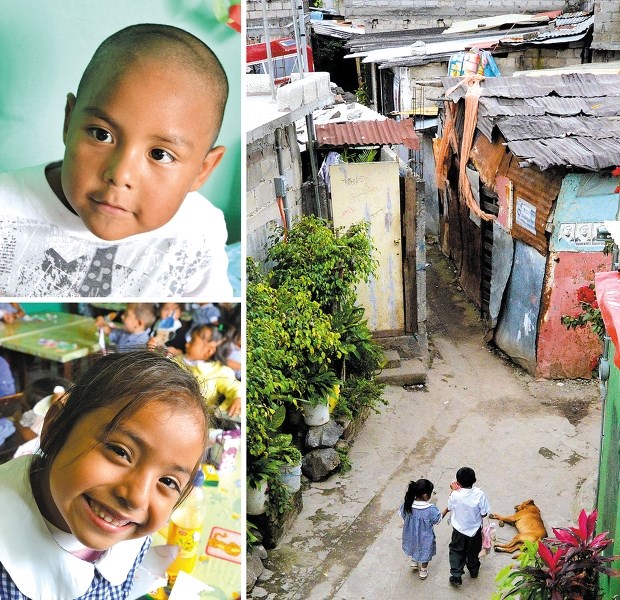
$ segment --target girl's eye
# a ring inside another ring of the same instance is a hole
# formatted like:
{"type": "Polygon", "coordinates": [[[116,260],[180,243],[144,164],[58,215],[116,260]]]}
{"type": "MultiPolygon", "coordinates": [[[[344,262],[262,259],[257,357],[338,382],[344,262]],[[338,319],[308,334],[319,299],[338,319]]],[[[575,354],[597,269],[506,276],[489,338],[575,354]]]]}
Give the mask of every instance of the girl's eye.
{"type": "Polygon", "coordinates": [[[156,149],[151,150],[151,156],[155,161],[163,163],[170,163],[174,161],[174,159],[168,152],[164,150],[159,148],[154,148],[156,149]]]}
{"type": "Polygon", "coordinates": [[[89,130],[90,135],[99,142],[104,143],[112,143],[113,141],[112,136],[109,132],[104,129],[97,127],[90,127],[89,130]]]}
{"type": "Polygon", "coordinates": [[[129,454],[125,449],[120,446],[113,444],[108,443],[107,445],[106,443],[106,448],[121,458],[129,460],[129,454]]]}
{"type": "Polygon", "coordinates": [[[177,481],[171,478],[167,477],[164,477],[159,480],[165,485],[165,486],[175,490],[180,493],[180,487],[177,481]]]}

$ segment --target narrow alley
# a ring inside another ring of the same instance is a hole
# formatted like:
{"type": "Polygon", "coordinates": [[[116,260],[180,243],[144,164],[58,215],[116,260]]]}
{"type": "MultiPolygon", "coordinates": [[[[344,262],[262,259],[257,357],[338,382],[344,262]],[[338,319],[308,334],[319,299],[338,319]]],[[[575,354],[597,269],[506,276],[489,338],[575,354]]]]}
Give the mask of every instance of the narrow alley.
{"type": "MultiPolygon", "coordinates": [[[[430,360],[426,387],[407,389],[390,385],[385,392],[389,405],[371,416],[351,446],[351,471],[308,486],[303,493],[304,508],[293,526],[265,562],[266,569],[249,596],[254,598],[302,600],[467,599],[489,599],[495,588],[494,575],[511,560],[510,556],[493,552],[483,560],[479,578],[473,581],[465,574],[462,588],[454,589],[449,585],[448,545],[451,529],[446,519],[435,527],[438,548],[425,582],[409,571],[408,560],[401,551],[402,521],[397,512],[410,480],[426,477],[435,483],[435,499],[440,509],[444,507],[457,469],[465,465],[473,467],[495,513],[512,514],[514,505],[532,497],[540,508],[547,529],[573,524],[580,509],[592,510],[594,503],[601,417],[598,381],[538,381],[486,345],[478,311],[459,289],[455,274],[436,246],[429,247],[428,285],[430,360]]],[[[497,539],[510,539],[516,531],[508,525],[497,529],[497,539]]]]}

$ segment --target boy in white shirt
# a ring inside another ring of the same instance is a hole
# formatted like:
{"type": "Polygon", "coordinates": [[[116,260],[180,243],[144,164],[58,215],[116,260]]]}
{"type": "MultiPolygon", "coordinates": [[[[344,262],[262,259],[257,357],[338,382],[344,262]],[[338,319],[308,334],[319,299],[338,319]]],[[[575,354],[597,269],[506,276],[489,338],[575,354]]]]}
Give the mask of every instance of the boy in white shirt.
{"type": "Polygon", "coordinates": [[[466,565],[472,579],[477,577],[480,567],[479,553],[482,547],[482,519],[490,513],[490,505],[483,491],[473,485],[476,481],[476,476],[474,470],[468,467],[461,467],[456,474],[456,481],[451,484],[452,491],[448,500],[448,506],[443,512],[443,517],[449,510],[451,514],[450,519],[453,531],[449,549],[450,574],[449,583],[455,587],[462,586],[462,577],[466,565]]]}
{"type": "Polygon", "coordinates": [[[233,295],[227,276],[226,227],[222,212],[197,192],[221,159],[226,149],[216,143],[228,94],[228,79],[219,61],[207,45],[184,30],[167,25],[139,23],[113,34],[100,45],[83,74],[76,93],[67,95],[63,136],[65,147],[64,160],[0,175],[0,295],[38,297],[138,297],[205,296],[225,298],[233,295]]]}

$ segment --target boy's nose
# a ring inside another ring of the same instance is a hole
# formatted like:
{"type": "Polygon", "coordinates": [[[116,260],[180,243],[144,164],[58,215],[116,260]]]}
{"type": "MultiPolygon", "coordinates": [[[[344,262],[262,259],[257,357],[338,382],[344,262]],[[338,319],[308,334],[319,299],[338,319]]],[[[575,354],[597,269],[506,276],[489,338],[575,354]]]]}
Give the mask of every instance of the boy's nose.
{"type": "Polygon", "coordinates": [[[107,164],[104,174],[104,180],[108,183],[120,187],[133,188],[135,179],[137,167],[136,162],[138,158],[138,153],[130,148],[119,146],[115,150],[107,164]]]}

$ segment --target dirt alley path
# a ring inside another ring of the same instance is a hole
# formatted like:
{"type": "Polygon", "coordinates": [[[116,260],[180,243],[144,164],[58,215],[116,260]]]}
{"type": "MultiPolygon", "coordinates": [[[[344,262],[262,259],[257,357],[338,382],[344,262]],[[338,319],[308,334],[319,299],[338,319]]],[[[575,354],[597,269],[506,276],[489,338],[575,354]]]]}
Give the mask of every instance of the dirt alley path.
{"type": "MultiPolygon", "coordinates": [[[[291,529],[265,563],[267,569],[248,597],[278,600],[479,599],[489,598],[495,589],[494,576],[511,558],[494,552],[484,559],[478,580],[472,580],[465,574],[463,587],[455,590],[449,584],[448,546],[451,529],[446,520],[435,527],[438,553],[430,564],[428,580],[421,581],[411,572],[400,545],[402,521],[397,512],[409,480],[426,477],[435,483],[436,500],[440,509],[446,505],[449,484],[459,466],[469,465],[477,471],[478,485],[487,493],[493,511],[510,515],[515,504],[532,497],[540,508],[547,528],[572,524],[581,507],[592,509],[597,468],[601,410],[597,383],[585,381],[537,381],[484,343],[484,332],[476,309],[459,289],[455,274],[435,245],[429,249],[428,288],[430,350],[432,358],[425,389],[410,390],[389,385],[385,392],[390,404],[368,420],[351,447],[352,471],[321,482],[308,484],[303,496],[304,508],[291,529]]],[[[498,538],[510,539],[516,531],[509,526],[498,528],[498,538]]]]}

